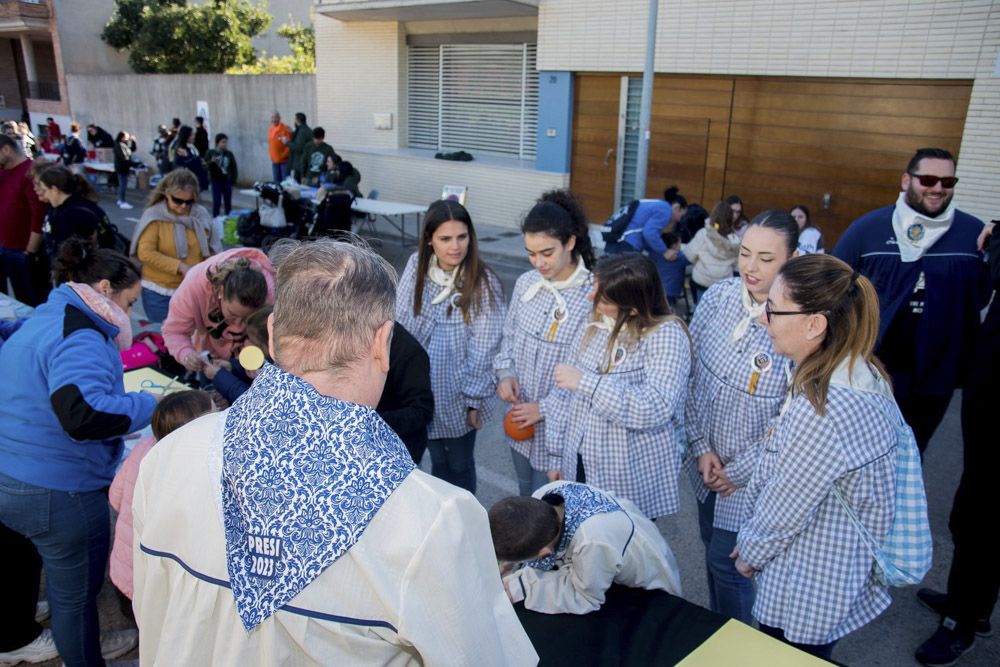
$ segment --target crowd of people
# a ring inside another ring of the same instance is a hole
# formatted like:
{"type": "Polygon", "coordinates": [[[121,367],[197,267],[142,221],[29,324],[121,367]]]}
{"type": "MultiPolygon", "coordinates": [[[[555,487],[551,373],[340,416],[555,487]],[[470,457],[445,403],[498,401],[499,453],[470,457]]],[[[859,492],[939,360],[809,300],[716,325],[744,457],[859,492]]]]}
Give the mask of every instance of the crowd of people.
{"type": "MultiPolygon", "coordinates": [[[[891,604],[884,560],[898,564],[889,536],[927,531],[919,462],[957,386],[964,386],[963,425],[967,462],[952,518],[956,552],[947,594],[921,588],[919,598],[942,616],[941,626],[916,652],[925,666],[956,661],[988,627],[999,584],[973,513],[985,500],[991,457],[987,405],[996,389],[996,303],[983,326],[979,317],[1000,277],[1000,248],[992,227],[954,208],[955,159],[942,149],[919,149],[904,171],[898,202],[854,221],[828,255],[805,206],[766,210],[748,219],[737,195],[698,211],[673,187],[661,199],[636,201],[599,258],[580,202],[568,189],[543,193],[519,224],[531,269],[519,277],[510,296],[481,254],[470,211],[454,200],[435,201],[424,216],[418,244],[400,275],[357,239],[279,242],[268,256],[256,248],[223,249],[199,200],[200,178],[182,160],[205,155],[185,128],[159,142],[172,167],[158,183],[124,253],[102,244],[103,219],[85,181],[61,164],[32,168],[19,142],[0,136],[0,201],[7,190],[26,201],[3,228],[4,275],[38,306],[34,316],[4,328],[0,368],[22,381],[0,385],[0,533],[19,587],[9,606],[16,618],[0,636],[0,659],[60,655],[67,665],[97,665],[134,647],[135,635],[100,633],[96,599],[108,561],[126,613],[134,612],[145,661],[234,663],[392,661],[458,664],[533,664],[538,658],[510,603],[546,613],[584,614],[600,607],[612,584],[683,594],[677,561],[653,521],[679,512],[682,482],[695,489],[711,609],[824,659],[840,640],[877,617],[891,604]],[[164,397],[124,391],[119,351],[132,346],[130,307],[141,298],[146,318],[160,323],[167,352],[209,395],[193,389],[164,397]],[[501,413],[520,493],[486,510],[476,502],[476,433],[501,413]],[[42,294],[27,293],[15,270],[45,249],[53,263],[42,294]],[[689,322],[673,312],[679,284],[690,283],[697,303],[689,322]],[[45,631],[34,621],[42,568],[53,622],[45,631]],[[151,425],[154,432],[123,461],[121,437],[151,425]],[[260,349],[264,366],[247,367],[242,350],[260,349]],[[108,487],[119,519],[111,548],[108,487]],[[428,450],[431,476],[416,467],[428,450]],[[918,512],[900,510],[914,496],[918,512]]],[[[321,128],[309,129],[299,113],[294,134],[273,114],[269,147],[277,181],[334,161],[321,128]]],[[[220,135],[209,163],[224,171],[220,135]]],[[[912,542],[907,550],[929,558],[929,544],[912,542]]]]}

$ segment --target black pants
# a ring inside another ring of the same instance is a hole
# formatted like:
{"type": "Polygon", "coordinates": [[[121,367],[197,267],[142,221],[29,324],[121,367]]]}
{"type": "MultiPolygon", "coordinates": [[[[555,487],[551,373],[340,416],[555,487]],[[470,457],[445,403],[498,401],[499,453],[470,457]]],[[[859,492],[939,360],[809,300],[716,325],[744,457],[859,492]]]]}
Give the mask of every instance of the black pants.
{"type": "Polygon", "coordinates": [[[967,381],[962,398],[962,421],[964,465],[962,477],[955,496],[949,524],[954,543],[954,554],[948,580],[948,615],[956,620],[960,631],[971,638],[975,620],[990,617],[1000,591],[1000,572],[997,568],[995,550],[991,545],[995,538],[996,516],[995,472],[1000,464],[1000,435],[997,428],[997,399],[1000,383],[1000,339],[992,345],[979,344],[977,353],[977,366],[967,381]]]}
{"type": "Polygon", "coordinates": [[[913,430],[919,451],[923,455],[931,438],[944,417],[951,400],[951,395],[943,396],[921,395],[906,395],[902,396],[897,394],[896,399],[903,417],[913,430]]]}
{"type": "Polygon", "coordinates": [[[41,634],[43,628],[34,620],[38,598],[42,562],[31,541],[0,523],[0,551],[3,555],[5,577],[3,601],[0,605],[0,652],[13,651],[29,644],[41,634]]]}

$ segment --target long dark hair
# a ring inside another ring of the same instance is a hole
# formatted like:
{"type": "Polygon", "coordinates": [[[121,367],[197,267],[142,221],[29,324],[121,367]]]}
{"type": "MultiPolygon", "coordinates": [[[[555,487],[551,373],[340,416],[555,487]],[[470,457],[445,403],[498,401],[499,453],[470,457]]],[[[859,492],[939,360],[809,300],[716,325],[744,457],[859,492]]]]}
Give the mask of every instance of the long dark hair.
{"type": "MultiPolygon", "coordinates": [[[[687,331],[685,322],[671,312],[655,263],[643,254],[629,252],[604,256],[598,261],[594,271],[597,287],[594,297],[595,313],[598,302],[602,300],[615,304],[619,308],[618,316],[608,339],[604,366],[609,368],[614,349],[620,333],[627,344],[635,344],[647,333],[669,320],[677,321],[687,331]]],[[[590,327],[584,337],[584,348],[594,330],[590,327]]]]}
{"type": "Polygon", "coordinates": [[[458,305],[462,312],[464,321],[470,324],[473,313],[478,315],[482,308],[484,295],[488,300],[490,306],[494,306],[496,297],[490,284],[489,275],[494,274],[491,268],[480,259],[476,234],[470,215],[464,206],[454,200],[439,200],[432,203],[424,217],[418,254],[413,310],[415,316],[421,315],[423,291],[426,276],[433,250],[431,243],[434,232],[443,224],[450,221],[460,222],[466,225],[469,233],[469,241],[467,253],[460,266],[455,269],[461,272],[460,280],[456,284],[456,289],[459,294],[458,305]]]}
{"type": "Polygon", "coordinates": [[[790,214],[780,210],[773,209],[762,212],[753,218],[747,227],[757,226],[773,230],[784,238],[789,258],[794,253],[798,246],[799,230],[797,223],[790,214]]]}
{"type": "Polygon", "coordinates": [[[556,239],[564,246],[572,237],[576,239],[572,254],[573,259],[582,258],[587,269],[592,269],[595,261],[586,214],[574,193],[566,188],[545,192],[528,213],[521,225],[522,234],[533,233],[541,233],[556,239]]]}

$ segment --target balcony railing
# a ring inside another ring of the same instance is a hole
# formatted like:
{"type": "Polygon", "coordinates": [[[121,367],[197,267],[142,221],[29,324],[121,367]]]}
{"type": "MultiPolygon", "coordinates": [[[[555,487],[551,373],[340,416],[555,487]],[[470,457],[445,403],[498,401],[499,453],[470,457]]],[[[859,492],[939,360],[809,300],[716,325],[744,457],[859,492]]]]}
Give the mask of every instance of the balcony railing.
{"type": "Polygon", "coordinates": [[[31,99],[60,101],[59,83],[55,81],[28,81],[28,93],[27,97],[31,99]]]}

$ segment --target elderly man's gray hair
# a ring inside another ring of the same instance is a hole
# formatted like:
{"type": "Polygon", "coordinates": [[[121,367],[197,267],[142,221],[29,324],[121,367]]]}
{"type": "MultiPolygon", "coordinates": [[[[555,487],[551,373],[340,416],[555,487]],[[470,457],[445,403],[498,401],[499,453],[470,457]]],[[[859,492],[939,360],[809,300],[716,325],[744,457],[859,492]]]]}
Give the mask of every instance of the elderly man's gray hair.
{"type": "Polygon", "coordinates": [[[277,271],[272,344],[276,360],[283,369],[296,374],[332,370],[341,370],[366,356],[378,327],[393,319],[397,278],[395,270],[385,259],[365,246],[330,239],[300,243],[283,241],[272,255],[277,271]]]}

